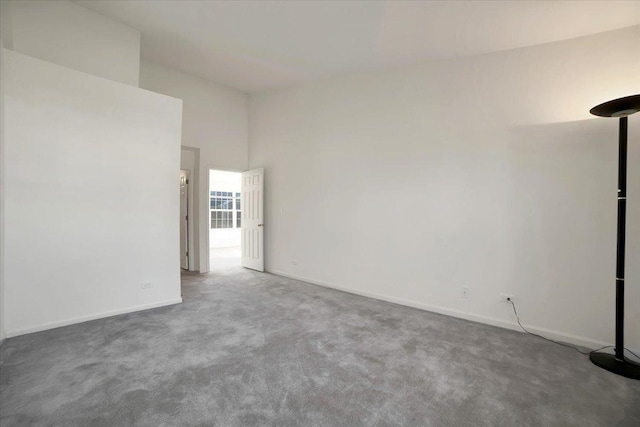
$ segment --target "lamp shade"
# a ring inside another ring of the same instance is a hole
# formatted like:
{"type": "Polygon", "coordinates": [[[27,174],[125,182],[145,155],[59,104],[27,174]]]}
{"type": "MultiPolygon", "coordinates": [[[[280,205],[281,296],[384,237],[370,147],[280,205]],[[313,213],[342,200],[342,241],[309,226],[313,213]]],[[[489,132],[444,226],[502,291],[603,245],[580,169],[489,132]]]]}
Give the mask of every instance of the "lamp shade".
{"type": "Polygon", "coordinates": [[[606,117],[624,117],[640,111],[640,94],[616,99],[602,103],[594,107],[590,111],[590,113],[597,116],[606,117]]]}

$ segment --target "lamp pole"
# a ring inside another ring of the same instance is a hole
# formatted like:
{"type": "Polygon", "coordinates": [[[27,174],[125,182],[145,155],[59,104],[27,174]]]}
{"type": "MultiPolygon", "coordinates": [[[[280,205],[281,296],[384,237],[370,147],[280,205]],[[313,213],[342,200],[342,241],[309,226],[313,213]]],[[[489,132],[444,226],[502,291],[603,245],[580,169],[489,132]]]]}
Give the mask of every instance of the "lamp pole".
{"type": "Polygon", "coordinates": [[[618,192],[617,203],[618,207],[617,230],[616,284],[616,326],[615,355],[617,360],[624,360],[624,324],[625,262],[626,211],[627,154],[627,130],[628,120],[626,116],[619,119],[619,154],[618,177],[618,192]]]}
{"type": "Polygon", "coordinates": [[[640,365],[630,360],[624,356],[624,324],[625,276],[625,245],[626,223],[626,211],[627,157],[628,116],[640,110],[640,94],[613,100],[599,105],[590,110],[592,114],[604,117],[619,117],[619,144],[617,205],[618,209],[617,218],[617,245],[616,268],[616,313],[615,354],[600,352],[594,352],[590,354],[590,360],[598,366],[611,372],[633,379],[640,379],[640,365]]]}

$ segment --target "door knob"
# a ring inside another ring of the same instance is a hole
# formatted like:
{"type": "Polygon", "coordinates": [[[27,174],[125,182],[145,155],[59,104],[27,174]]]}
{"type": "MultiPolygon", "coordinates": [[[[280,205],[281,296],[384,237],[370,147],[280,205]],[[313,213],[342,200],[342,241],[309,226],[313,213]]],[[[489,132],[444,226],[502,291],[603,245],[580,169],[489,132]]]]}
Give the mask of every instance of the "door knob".
{"type": "Polygon", "coordinates": [[[262,227],[265,225],[263,224],[258,224],[258,227],[262,227]]]}

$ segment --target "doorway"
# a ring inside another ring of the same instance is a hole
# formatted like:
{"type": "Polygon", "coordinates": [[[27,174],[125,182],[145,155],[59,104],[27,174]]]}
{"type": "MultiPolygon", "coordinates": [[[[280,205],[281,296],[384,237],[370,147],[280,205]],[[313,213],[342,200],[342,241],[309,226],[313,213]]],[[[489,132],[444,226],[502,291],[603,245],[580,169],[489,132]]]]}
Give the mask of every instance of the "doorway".
{"type": "Polygon", "coordinates": [[[209,241],[210,271],[227,269],[241,266],[241,227],[242,223],[241,180],[241,173],[216,170],[209,170],[209,241]]]}

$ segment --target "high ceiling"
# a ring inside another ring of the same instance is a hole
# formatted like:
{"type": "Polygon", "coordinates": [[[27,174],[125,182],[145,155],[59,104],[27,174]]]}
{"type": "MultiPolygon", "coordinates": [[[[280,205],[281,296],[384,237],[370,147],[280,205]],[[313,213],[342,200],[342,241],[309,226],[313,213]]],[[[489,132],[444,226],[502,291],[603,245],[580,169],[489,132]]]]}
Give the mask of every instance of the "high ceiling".
{"type": "Polygon", "coordinates": [[[405,66],[435,59],[479,54],[557,41],[640,24],[640,1],[320,1],[174,1],[164,0],[124,1],[79,0],[79,4],[140,30],[142,34],[142,56],[156,62],[250,93],[348,73],[405,66]]]}

